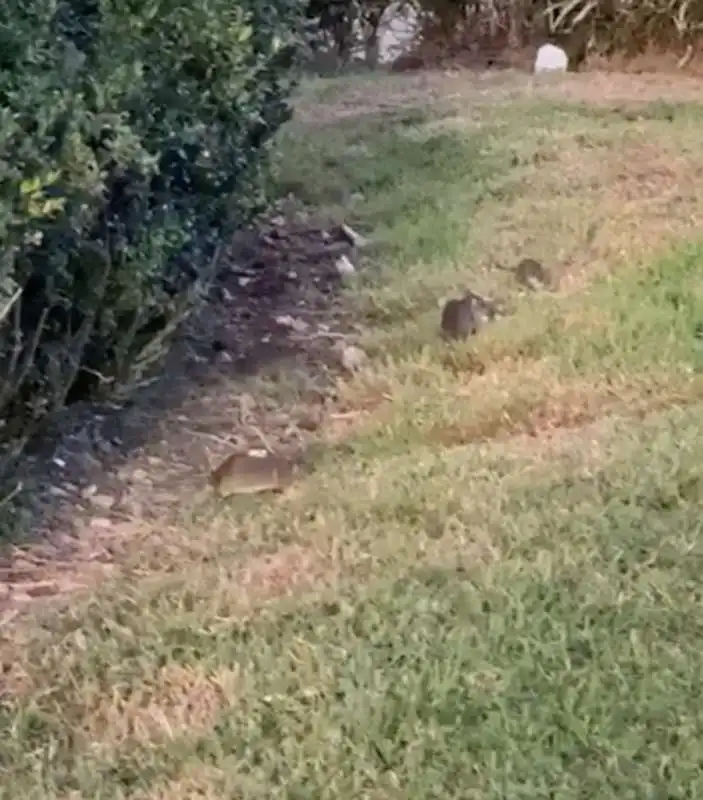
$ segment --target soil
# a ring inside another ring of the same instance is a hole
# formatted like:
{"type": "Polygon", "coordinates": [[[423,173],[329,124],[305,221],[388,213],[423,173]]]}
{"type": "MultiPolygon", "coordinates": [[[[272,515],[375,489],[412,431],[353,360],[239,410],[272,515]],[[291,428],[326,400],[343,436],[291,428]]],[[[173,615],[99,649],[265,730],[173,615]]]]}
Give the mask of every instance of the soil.
{"type": "Polygon", "coordinates": [[[344,255],[358,266],[360,257],[339,226],[295,212],[277,212],[251,229],[237,234],[221,255],[215,282],[205,308],[179,333],[160,375],[123,405],[72,405],[22,462],[13,482],[23,490],[0,509],[2,527],[12,529],[14,544],[8,544],[0,556],[0,629],[32,601],[64,594],[100,581],[119,564],[121,550],[157,519],[166,524],[177,517],[181,500],[204,489],[210,468],[233,449],[265,446],[282,452],[303,447],[314,437],[327,408],[334,403],[334,376],[340,369],[338,343],[355,340],[350,311],[341,298],[342,278],[336,262],[344,255]]]}

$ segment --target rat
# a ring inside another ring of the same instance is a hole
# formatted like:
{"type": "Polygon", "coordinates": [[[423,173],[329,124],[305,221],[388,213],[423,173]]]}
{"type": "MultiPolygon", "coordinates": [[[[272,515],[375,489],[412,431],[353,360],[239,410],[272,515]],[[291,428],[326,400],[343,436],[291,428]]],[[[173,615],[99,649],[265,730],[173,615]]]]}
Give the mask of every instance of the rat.
{"type": "Polygon", "coordinates": [[[477,333],[480,325],[472,299],[466,297],[459,299],[451,299],[443,307],[441,318],[441,334],[444,339],[465,339],[477,333]]]}
{"type": "Polygon", "coordinates": [[[254,494],[268,491],[281,493],[293,483],[302,465],[300,460],[288,458],[270,453],[260,457],[239,453],[234,453],[227,457],[210,475],[209,482],[216,495],[223,498],[235,495],[254,494]]]}
{"type": "Polygon", "coordinates": [[[443,307],[441,318],[441,333],[444,339],[465,339],[472,335],[475,335],[484,324],[495,317],[497,313],[496,307],[492,302],[469,290],[462,298],[449,300],[443,307]]]}
{"type": "Polygon", "coordinates": [[[529,289],[534,290],[547,287],[552,285],[552,276],[550,270],[537,260],[530,258],[524,258],[518,263],[516,267],[509,267],[497,265],[499,269],[512,272],[519,283],[529,289]]]}

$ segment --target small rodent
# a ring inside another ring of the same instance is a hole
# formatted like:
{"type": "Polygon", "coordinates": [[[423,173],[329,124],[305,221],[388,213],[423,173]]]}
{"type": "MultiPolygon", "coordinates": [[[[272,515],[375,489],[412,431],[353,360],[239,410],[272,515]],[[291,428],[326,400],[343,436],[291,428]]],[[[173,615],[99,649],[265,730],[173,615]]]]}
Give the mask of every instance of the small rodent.
{"type": "Polygon", "coordinates": [[[441,333],[444,339],[464,339],[476,334],[487,321],[494,318],[497,312],[494,304],[472,291],[468,291],[462,298],[449,300],[444,306],[441,317],[441,333]]]}
{"type": "Polygon", "coordinates": [[[254,494],[267,491],[281,492],[293,483],[302,465],[300,461],[268,453],[261,457],[237,453],[227,457],[210,475],[209,482],[216,495],[223,498],[234,495],[254,494]]]}
{"type": "Polygon", "coordinates": [[[498,265],[498,268],[507,271],[513,272],[517,281],[522,285],[532,290],[536,290],[547,287],[552,285],[552,276],[550,270],[537,260],[530,258],[524,258],[514,267],[509,267],[498,265]]]}
{"type": "Polygon", "coordinates": [[[456,340],[465,339],[477,333],[480,325],[472,299],[468,297],[458,299],[451,299],[444,306],[441,317],[441,334],[444,339],[452,339],[456,340]]]}

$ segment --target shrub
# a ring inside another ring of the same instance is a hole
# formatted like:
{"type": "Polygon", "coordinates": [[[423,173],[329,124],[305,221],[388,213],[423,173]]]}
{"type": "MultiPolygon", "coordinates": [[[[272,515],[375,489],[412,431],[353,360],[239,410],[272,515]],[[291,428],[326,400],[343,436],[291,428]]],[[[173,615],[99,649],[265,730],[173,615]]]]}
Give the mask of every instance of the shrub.
{"type": "Polygon", "coordinates": [[[304,9],[297,0],[197,0],[134,0],[7,0],[0,11],[0,417],[3,444],[18,450],[29,435],[56,410],[87,392],[128,389],[164,354],[169,334],[192,309],[211,276],[207,257],[233,228],[251,219],[265,204],[266,155],[271,137],[290,115],[288,99],[295,83],[303,42],[301,23],[304,9]]]}
{"type": "Polygon", "coordinates": [[[418,15],[419,29],[414,54],[452,58],[468,53],[477,56],[493,56],[504,51],[515,51],[551,40],[565,47],[573,64],[578,65],[589,57],[621,55],[628,59],[649,51],[667,51],[681,54],[679,65],[684,66],[693,56],[700,41],[703,21],[703,5],[685,0],[652,0],[646,4],[627,0],[479,0],[406,0],[413,5],[418,15]]]}

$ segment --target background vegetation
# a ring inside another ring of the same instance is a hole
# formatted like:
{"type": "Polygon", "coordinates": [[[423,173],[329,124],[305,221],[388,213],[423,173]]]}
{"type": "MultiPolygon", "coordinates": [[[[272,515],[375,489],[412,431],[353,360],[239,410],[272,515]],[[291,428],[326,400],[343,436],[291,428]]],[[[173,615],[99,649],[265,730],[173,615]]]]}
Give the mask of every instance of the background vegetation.
{"type": "Polygon", "coordinates": [[[377,62],[379,29],[396,15],[411,12],[418,24],[411,56],[405,55],[401,63],[414,66],[467,54],[492,58],[501,53],[509,60],[522,50],[550,41],[566,47],[573,65],[577,66],[588,58],[621,56],[632,58],[650,50],[675,52],[683,65],[693,57],[703,29],[703,6],[685,0],[638,2],[633,0],[465,0],[333,0],[312,0],[308,8],[317,15],[329,49],[335,53],[340,64],[347,63],[355,51],[360,51],[371,66],[377,62]]]}
{"type": "Polygon", "coordinates": [[[164,354],[170,334],[191,310],[208,284],[216,245],[263,207],[268,143],[290,113],[288,103],[303,42],[302,9],[295,0],[266,3],[253,2],[157,0],[127,4],[106,0],[9,0],[0,11],[0,470],[7,469],[30,435],[67,402],[96,394],[130,390],[164,354]]]}

